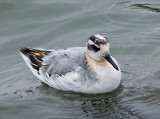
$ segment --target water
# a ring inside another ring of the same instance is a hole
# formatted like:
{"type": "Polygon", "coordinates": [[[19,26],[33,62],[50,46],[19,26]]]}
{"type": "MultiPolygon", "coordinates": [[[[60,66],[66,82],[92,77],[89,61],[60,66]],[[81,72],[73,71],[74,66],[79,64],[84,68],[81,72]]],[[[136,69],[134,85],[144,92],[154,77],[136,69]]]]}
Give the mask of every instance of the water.
{"type": "Polygon", "coordinates": [[[110,118],[114,119],[118,118],[147,119],[155,119],[159,118],[160,108],[160,57],[160,4],[159,0],[146,1],[132,0],[100,0],[102,1],[92,0],[85,1],[71,0],[68,1],[64,0],[0,0],[0,119],[26,119],[30,118],[37,119],[54,119],[52,118],[67,119],[76,118],[80,119],[87,118],[110,118]],[[106,35],[110,41],[111,45],[111,53],[119,62],[123,73],[121,86],[115,91],[109,94],[91,95],[59,91],[48,87],[41,84],[39,80],[33,75],[20,56],[17,50],[21,47],[35,47],[49,49],[56,49],[77,46],[85,46],[86,41],[89,36],[96,33],[100,33],[106,35]]]}

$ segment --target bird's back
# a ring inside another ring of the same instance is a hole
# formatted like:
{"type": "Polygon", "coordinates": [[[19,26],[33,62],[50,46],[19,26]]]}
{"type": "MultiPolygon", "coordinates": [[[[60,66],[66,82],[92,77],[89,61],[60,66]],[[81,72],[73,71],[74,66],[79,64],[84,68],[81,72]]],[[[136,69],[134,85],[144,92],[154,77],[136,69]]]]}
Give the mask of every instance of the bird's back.
{"type": "Polygon", "coordinates": [[[86,66],[85,55],[85,51],[86,49],[82,47],[80,48],[68,48],[70,49],[57,50],[50,53],[50,55],[48,55],[43,58],[43,62],[42,63],[43,65],[48,67],[47,70],[47,72],[51,75],[57,74],[60,75],[60,76],[65,74],[69,72],[75,71],[77,67],[85,68],[86,66]]]}
{"type": "Polygon", "coordinates": [[[82,47],[76,47],[74,48],[70,48],[66,49],[56,50],[50,51],[37,49],[25,48],[20,49],[20,51],[24,59],[29,66],[33,73],[33,71],[35,71],[39,74],[41,72],[46,73],[50,76],[55,75],[55,74],[61,76],[69,72],[73,72],[74,71],[78,68],[81,68],[86,69],[86,63],[85,54],[86,48],[82,47]]]}

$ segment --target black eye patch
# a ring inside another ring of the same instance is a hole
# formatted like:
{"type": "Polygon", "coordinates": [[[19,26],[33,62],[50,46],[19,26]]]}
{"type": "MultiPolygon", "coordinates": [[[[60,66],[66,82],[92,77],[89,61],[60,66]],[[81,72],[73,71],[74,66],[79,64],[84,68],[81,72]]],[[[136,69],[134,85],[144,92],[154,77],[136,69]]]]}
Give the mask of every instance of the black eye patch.
{"type": "Polygon", "coordinates": [[[88,50],[92,50],[92,51],[97,52],[101,49],[96,46],[92,44],[93,45],[88,44],[87,46],[88,50]]]}

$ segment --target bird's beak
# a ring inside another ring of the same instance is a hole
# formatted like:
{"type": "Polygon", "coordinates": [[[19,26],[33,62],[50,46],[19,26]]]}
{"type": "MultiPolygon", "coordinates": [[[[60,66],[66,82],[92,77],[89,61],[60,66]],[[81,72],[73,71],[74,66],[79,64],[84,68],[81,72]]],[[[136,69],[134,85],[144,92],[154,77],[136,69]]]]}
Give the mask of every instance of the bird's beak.
{"type": "Polygon", "coordinates": [[[104,57],[115,69],[119,71],[118,67],[114,62],[111,57],[110,54],[105,55],[104,57]]]}

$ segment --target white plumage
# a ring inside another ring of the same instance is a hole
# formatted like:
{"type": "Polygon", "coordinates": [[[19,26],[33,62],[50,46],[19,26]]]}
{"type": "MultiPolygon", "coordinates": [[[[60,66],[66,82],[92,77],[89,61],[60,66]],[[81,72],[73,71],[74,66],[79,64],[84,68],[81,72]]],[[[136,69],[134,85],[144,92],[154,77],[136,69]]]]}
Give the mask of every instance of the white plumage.
{"type": "Polygon", "coordinates": [[[87,42],[86,47],[77,47],[65,49],[55,50],[51,51],[35,49],[25,48],[20,49],[20,53],[23,58],[35,76],[42,82],[52,87],[60,90],[69,91],[79,92],[93,94],[110,92],[116,89],[117,89],[120,84],[121,80],[121,71],[118,63],[116,59],[111,56],[110,57],[109,47],[110,45],[108,40],[105,36],[98,34],[90,37],[89,38],[87,42]]]}

